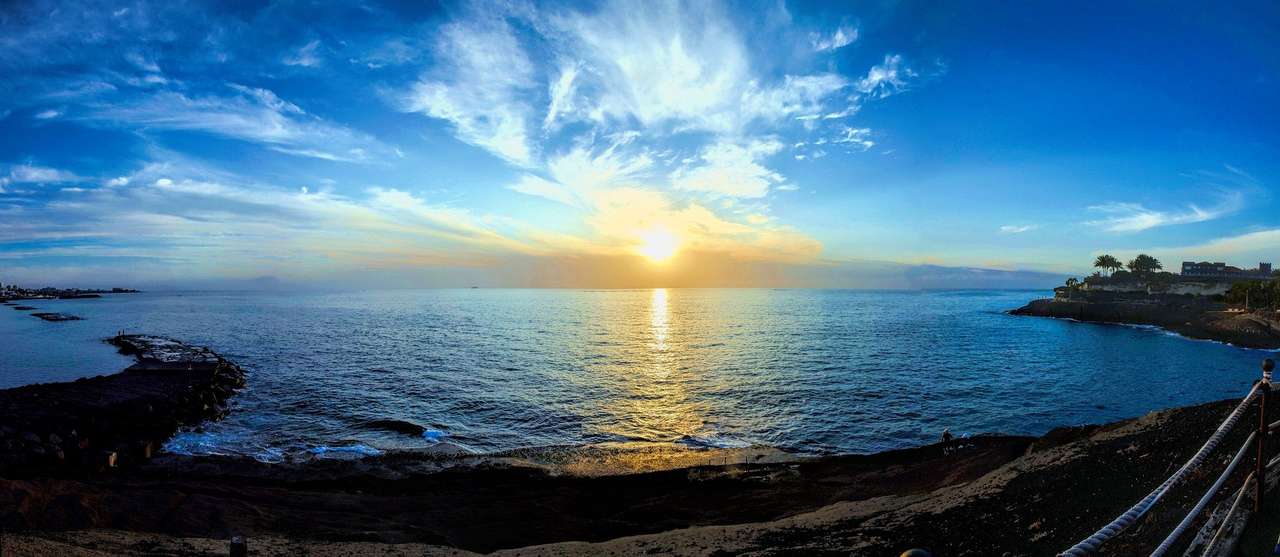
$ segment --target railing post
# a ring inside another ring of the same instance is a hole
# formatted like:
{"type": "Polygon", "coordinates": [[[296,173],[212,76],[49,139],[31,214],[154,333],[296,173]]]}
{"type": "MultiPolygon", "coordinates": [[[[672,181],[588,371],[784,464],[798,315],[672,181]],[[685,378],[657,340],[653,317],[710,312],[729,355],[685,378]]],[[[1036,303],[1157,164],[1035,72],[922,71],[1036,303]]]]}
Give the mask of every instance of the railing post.
{"type": "Polygon", "coordinates": [[[1266,470],[1267,458],[1266,451],[1268,432],[1268,424],[1266,414],[1267,406],[1271,385],[1272,371],[1274,367],[1274,362],[1268,358],[1263,360],[1262,367],[1262,379],[1259,388],[1260,393],[1259,414],[1259,424],[1257,444],[1257,457],[1255,473],[1257,484],[1254,513],[1261,513],[1263,507],[1266,484],[1266,470]]]}

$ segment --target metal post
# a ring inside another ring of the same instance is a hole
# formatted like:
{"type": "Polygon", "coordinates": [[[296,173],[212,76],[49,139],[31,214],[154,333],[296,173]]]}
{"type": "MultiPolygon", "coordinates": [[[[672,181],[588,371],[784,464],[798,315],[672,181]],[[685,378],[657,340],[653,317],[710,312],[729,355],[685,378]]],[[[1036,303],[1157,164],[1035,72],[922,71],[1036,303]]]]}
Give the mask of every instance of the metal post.
{"type": "Polygon", "coordinates": [[[241,536],[233,536],[230,541],[229,548],[229,557],[247,557],[248,555],[247,543],[245,538],[241,536]]]}
{"type": "Polygon", "coordinates": [[[1257,447],[1257,459],[1255,473],[1257,484],[1254,513],[1261,513],[1263,507],[1266,484],[1266,451],[1268,428],[1266,413],[1271,384],[1272,371],[1275,363],[1269,358],[1263,360],[1262,367],[1263,373],[1260,387],[1259,424],[1257,447]]]}

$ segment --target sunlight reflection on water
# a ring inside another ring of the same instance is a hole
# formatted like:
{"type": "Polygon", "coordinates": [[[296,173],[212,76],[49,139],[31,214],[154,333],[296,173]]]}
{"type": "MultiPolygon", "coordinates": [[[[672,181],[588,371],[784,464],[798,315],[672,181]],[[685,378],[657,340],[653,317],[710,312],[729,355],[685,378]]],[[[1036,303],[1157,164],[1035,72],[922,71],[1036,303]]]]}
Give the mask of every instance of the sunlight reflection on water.
{"type": "Polygon", "coordinates": [[[1236,396],[1254,379],[1262,353],[1174,337],[1159,331],[1010,316],[1000,313],[1037,296],[1034,292],[890,292],[795,290],[674,289],[607,291],[469,289],[340,293],[184,293],[41,302],[42,309],[82,315],[85,321],[48,323],[14,311],[0,312],[0,333],[17,340],[0,355],[0,379],[12,385],[108,372],[125,361],[99,341],[119,329],[166,335],[212,347],[249,370],[249,388],[234,399],[230,418],[188,438],[193,451],[277,454],[326,447],[418,448],[449,441],[484,452],[526,447],[630,442],[679,443],[694,447],[757,444],[802,451],[868,452],[931,442],[945,426],[958,434],[988,432],[1040,434],[1055,426],[1105,421],[1138,415],[1153,409],[1236,396]],[[372,420],[410,421],[434,433],[429,438],[364,427],[372,420]]]}

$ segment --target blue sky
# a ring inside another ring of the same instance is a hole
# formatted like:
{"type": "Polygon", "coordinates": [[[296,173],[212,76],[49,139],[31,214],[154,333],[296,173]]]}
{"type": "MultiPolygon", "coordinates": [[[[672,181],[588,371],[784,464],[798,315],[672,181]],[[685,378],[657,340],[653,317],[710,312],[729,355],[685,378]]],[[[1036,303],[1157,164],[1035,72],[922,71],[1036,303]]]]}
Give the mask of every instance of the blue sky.
{"type": "Polygon", "coordinates": [[[1273,3],[1072,5],[1067,3],[701,2],[568,3],[259,3],[215,4],[30,2],[0,10],[0,282],[209,285],[268,276],[303,285],[372,286],[1043,286],[1086,271],[1095,254],[1152,252],[1173,268],[1184,258],[1223,260],[1243,266],[1280,258],[1272,184],[1280,173],[1280,8],[1273,3]]]}

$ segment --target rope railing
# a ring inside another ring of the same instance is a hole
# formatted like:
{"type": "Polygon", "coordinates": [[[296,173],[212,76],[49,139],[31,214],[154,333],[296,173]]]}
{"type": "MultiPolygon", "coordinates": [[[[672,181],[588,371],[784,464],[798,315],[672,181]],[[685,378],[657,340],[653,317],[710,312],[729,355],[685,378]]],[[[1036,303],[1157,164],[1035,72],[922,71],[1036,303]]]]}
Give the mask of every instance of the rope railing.
{"type": "Polygon", "coordinates": [[[1153,557],[1161,557],[1172,548],[1178,539],[1204,509],[1212,498],[1222,487],[1252,446],[1257,436],[1257,432],[1252,432],[1228,465],[1214,483],[1191,510],[1150,556],[1153,557]]]}
{"type": "MultiPolygon", "coordinates": [[[[1261,398],[1259,427],[1248,438],[1219,477],[1193,508],[1153,552],[1152,557],[1163,556],[1175,543],[1223,486],[1255,442],[1257,446],[1257,464],[1254,475],[1262,479],[1266,463],[1265,450],[1267,434],[1273,429],[1280,427],[1280,421],[1270,424],[1266,422],[1266,403],[1271,386],[1271,371],[1275,364],[1268,358],[1263,364],[1263,376],[1225,419],[1196,453],[1168,478],[1147,495],[1098,531],[1061,553],[1059,557],[1081,557],[1098,551],[1105,542],[1115,537],[1137,522],[1143,516],[1176,485],[1180,483],[1205,462],[1240,419],[1256,398],[1261,398]]],[[[1261,508],[1265,482],[1259,482],[1260,486],[1255,495],[1255,511],[1261,508]]]]}

